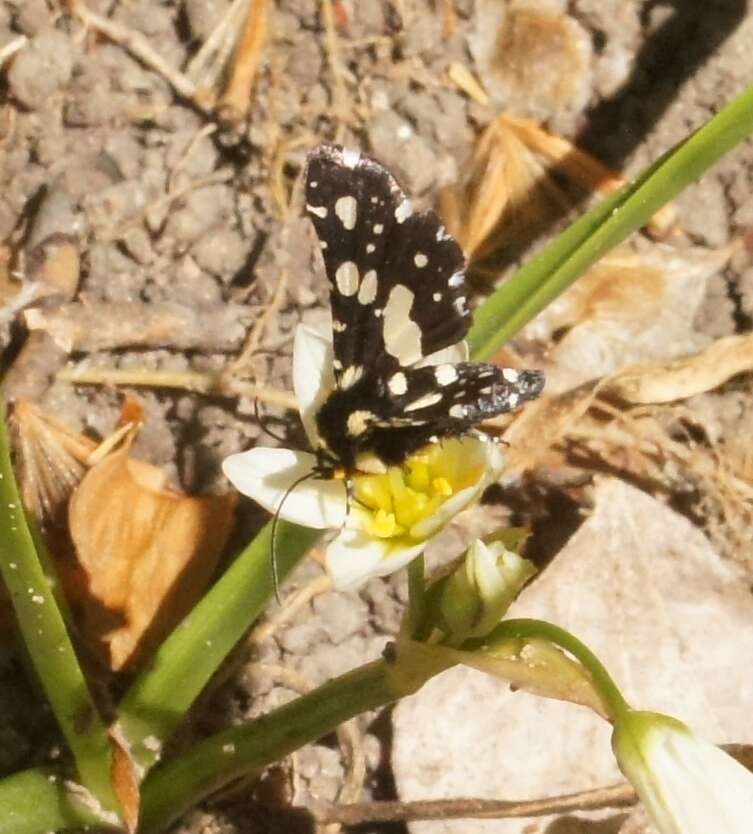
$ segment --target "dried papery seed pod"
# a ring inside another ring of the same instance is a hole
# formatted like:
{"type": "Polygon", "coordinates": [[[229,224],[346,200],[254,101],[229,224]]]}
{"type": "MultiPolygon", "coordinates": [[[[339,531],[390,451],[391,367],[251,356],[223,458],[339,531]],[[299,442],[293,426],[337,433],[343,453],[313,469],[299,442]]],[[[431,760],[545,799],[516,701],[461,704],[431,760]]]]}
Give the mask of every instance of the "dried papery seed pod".
{"type": "Polygon", "coordinates": [[[213,574],[232,528],[236,499],[235,495],[190,497],[169,486],[160,469],[129,457],[127,448],[111,454],[91,468],[72,497],[69,510],[69,527],[77,558],[86,583],[81,627],[85,636],[113,670],[132,665],[167,634],[197,601],[213,574]]]}
{"type": "Polygon", "coordinates": [[[22,498],[27,511],[40,523],[58,518],[74,490],[84,476],[88,457],[97,447],[97,442],[74,431],[64,424],[48,416],[38,406],[26,401],[19,401],[14,406],[11,423],[19,467],[19,481],[22,498]]]}

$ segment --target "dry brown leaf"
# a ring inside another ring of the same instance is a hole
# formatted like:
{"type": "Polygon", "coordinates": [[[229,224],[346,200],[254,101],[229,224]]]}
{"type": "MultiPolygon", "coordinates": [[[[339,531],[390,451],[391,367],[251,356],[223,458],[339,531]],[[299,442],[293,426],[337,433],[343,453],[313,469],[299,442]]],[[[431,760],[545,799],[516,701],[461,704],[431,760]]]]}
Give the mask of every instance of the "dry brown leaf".
{"type": "Polygon", "coordinates": [[[70,502],[69,525],[78,561],[86,581],[87,597],[83,604],[83,631],[115,671],[131,664],[160,641],[191,608],[212,576],[231,529],[236,501],[236,495],[189,497],[166,485],[163,473],[155,467],[129,458],[126,448],[105,458],[87,473],[70,502]]]}
{"type": "Polygon", "coordinates": [[[659,362],[628,368],[605,380],[607,390],[632,403],[653,404],[671,402],[708,391],[722,384],[735,375],[753,369],[753,334],[721,338],[703,350],[691,356],[668,362],[659,362]]]}
{"type": "Polygon", "coordinates": [[[57,302],[70,301],[74,298],[78,289],[80,274],[80,258],[78,244],[72,236],[56,233],[50,235],[34,246],[26,258],[25,273],[26,281],[37,285],[36,298],[55,298],[57,302]]]}
{"type": "Polygon", "coordinates": [[[692,327],[705,295],[708,280],[724,266],[735,249],[735,244],[716,251],[694,248],[682,252],[664,245],[653,244],[650,249],[638,253],[623,249],[603,260],[556,300],[523,331],[526,337],[548,345],[556,333],[560,339],[546,356],[547,392],[557,393],[639,362],[672,359],[697,351],[707,340],[692,327]]]}
{"type": "Polygon", "coordinates": [[[593,382],[554,396],[545,396],[526,405],[509,427],[503,436],[509,447],[505,452],[507,473],[511,474],[533,469],[540,465],[556,466],[562,463],[562,454],[554,451],[578,425],[595,400],[598,386],[593,382]]]}
{"type": "Polygon", "coordinates": [[[110,729],[109,736],[113,754],[111,770],[111,779],[114,791],[120,804],[127,834],[134,834],[138,826],[140,807],[139,769],[131,756],[125,741],[116,725],[110,729]]]}

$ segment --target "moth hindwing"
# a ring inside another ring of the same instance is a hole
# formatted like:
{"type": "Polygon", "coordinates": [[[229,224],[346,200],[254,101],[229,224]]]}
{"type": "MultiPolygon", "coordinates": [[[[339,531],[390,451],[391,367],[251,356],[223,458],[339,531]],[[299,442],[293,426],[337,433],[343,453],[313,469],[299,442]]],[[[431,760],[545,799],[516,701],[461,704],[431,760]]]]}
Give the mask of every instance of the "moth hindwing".
{"type": "Polygon", "coordinates": [[[416,212],[391,174],[371,157],[339,146],[322,144],[309,153],[305,177],[306,210],[317,233],[330,289],[332,316],[334,389],[317,412],[319,470],[324,474],[339,468],[351,473],[366,461],[371,468],[398,463],[432,440],[466,433],[478,423],[539,395],[544,383],[540,371],[517,371],[486,364],[461,361],[459,356],[442,356],[465,337],[471,321],[466,303],[465,259],[461,249],[433,211],[416,212]]]}

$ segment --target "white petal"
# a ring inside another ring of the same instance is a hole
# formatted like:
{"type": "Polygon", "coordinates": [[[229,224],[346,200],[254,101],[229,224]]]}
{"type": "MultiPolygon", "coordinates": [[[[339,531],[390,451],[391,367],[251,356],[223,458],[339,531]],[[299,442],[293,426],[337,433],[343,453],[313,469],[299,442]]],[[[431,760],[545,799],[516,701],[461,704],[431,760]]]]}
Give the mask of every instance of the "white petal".
{"type": "Polygon", "coordinates": [[[293,386],[305,431],[313,447],[317,446],[318,433],[316,429],[315,414],[334,387],[332,341],[306,325],[299,325],[296,330],[293,353],[293,386]]]}
{"type": "Polygon", "coordinates": [[[386,575],[398,570],[406,565],[422,552],[425,542],[409,547],[396,547],[394,542],[369,536],[363,531],[345,528],[328,546],[326,552],[326,567],[335,587],[342,590],[355,590],[371,578],[386,575]]]}
{"type": "Polygon", "coordinates": [[[223,463],[223,472],[239,491],[253,499],[272,513],[279,511],[281,518],[301,525],[319,529],[338,528],[344,523],[346,516],[346,495],[344,482],[340,480],[324,480],[312,478],[299,484],[280,505],[286,491],[295,480],[311,472],[316,459],[312,454],[284,449],[259,447],[249,451],[227,457],[223,463]]]}
{"type": "Polygon", "coordinates": [[[463,340],[453,345],[435,352],[425,357],[417,363],[417,367],[422,367],[443,364],[455,364],[468,361],[469,357],[469,351],[467,343],[463,340]]]}
{"type": "Polygon", "coordinates": [[[657,829],[664,834],[750,834],[753,809],[753,774],[717,747],[693,735],[691,731],[679,722],[663,715],[635,712],[618,722],[615,732],[614,746],[620,767],[633,784],[657,829]]]}

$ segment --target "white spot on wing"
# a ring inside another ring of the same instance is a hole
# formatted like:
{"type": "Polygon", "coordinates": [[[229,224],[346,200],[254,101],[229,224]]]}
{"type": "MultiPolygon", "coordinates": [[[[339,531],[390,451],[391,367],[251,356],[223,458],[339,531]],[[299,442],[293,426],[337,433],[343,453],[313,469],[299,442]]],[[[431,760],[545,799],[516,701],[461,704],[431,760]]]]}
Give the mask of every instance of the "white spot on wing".
{"type": "Polygon", "coordinates": [[[370,243],[365,246],[367,254],[370,254],[374,252],[376,247],[373,243],[370,243]]]}
{"type": "Polygon", "coordinates": [[[358,269],[355,263],[351,261],[344,261],[338,268],[335,274],[335,278],[338,291],[344,296],[352,296],[358,291],[359,279],[358,269]]]}
{"type": "Polygon", "coordinates": [[[405,406],[404,411],[408,412],[415,410],[424,409],[436,404],[442,400],[442,394],[439,392],[431,392],[421,397],[405,406]]]}
{"type": "Polygon", "coordinates": [[[377,293],[377,272],[373,269],[366,272],[360,285],[357,298],[362,305],[372,304],[376,297],[377,293]]]}
{"type": "Polygon", "coordinates": [[[456,272],[449,278],[448,283],[449,286],[454,288],[462,286],[465,280],[465,276],[463,271],[456,272]]]}
{"type": "Polygon", "coordinates": [[[306,208],[308,212],[317,216],[323,219],[328,215],[328,209],[324,206],[313,206],[307,203],[306,208]]]}
{"type": "Polygon", "coordinates": [[[414,262],[417,268],[421,268],[425,267],[428,263],[428,259],[426,255],[422,252],[418,252],[414,257],[414,262]]]}
{"type": "Polygon", "coordinates": [[[383,474],[387,472],[387,467],[373,452],[361,452],[356,455],[356,470],[370,474],[383,474]]]}
{"type": "Polygon", "coordinates": [[[435,302],[439,302],[440,301],[442,297],[442,293],[440,292],[436,292],[434,293],[433,293],[432,297],[435,302]]]}
{"type": "Polygon", "coordinates": [[[342,154],[342,161],[344,166],[353,170],[359,163],[361,158],[360,152],[352,149],[344,148],[342,154]]]}
{"type": "Polygon", "coordinates": [[[369,421],[375,416],[367,410],[358,410],[351,413],[348,417],[346,423],[347,431],[350,436],[358,436],[367,430],[369,421]]]}
{"type": "Polygon", "coordinates": [[[318,186],[318,181],[312,181],[309,181],[309,187],[313,189],[317,188],[318,186]]]}
{"type": "Polygon", "coordinates": [[[355,227],[357,219],[357,204],[356,200],[353,196],[347,195],[337,199],[335,203],[335,213],[342,223],[346,230],[351,230],[355,227]]]}
{"type": "Polygon", "coordinates": [[[403,223],[406,219],[412,215],[413,209],[411,202],[407,199],[403,199],[395,210],[394,215],[396,220],[399,224],[403,223]]]}
{"type": "Polygon", "coordinates": [[[511,383],[516,383],[519,378],[519,373],[517,370],[510,368],[502,368],[502,375],[505,380],[511,383]]]}
{"type": "Polygon", "coordinates": [[[342,389],[346,389],[351,387],[363,377],[363,366],[351,365],[345,369],[339,381],[339,387],[342,389]]]}
{"type": "Polygon", "coordinates": [[[332,326],[333,331],[338,333],[342,333],[347,329],[347,325],[345,322],[334,320],[332,326]]]}
{"type": "Polygon", "coordinates": [[[389,390],[393,395],[398,396],[405,394],[407,390],[407,381],[404,373],[398,372],[393,374],[388,381],[388,386],[389,390]]]}
{"type": "Polygon", "coordinates": [[[446,386],[457,380],[458,374],[454,365],[448,364],[442,364],[435,367],[434,373],[437,383],[441,386],[446,386]]]}
{"type": "Polygon", "coordinates": [[[465,406],[458,404],[454,404],[449,410],[449,417],[456,419],[464,419],[466,411],[465,406]]]}
{"type": "Polygon", "coordinates": [[[377,235],[383,234],[382,233],[384,229],[384,225],[380,223],[376,223],[378,224],[374,224],[373,229],[374,234],[377,235]]]}
{"type": "Polygon", "coordinates": [[[417,323],[410,318],[410,312],[415,296],[413,292],[403,285],[396,285],[391,289],[384,311],[383,336],[386,351],[398,360],[401,365],[409,365],[417,361],[422,357],[421,346],[421,330],[417,323]]]}

